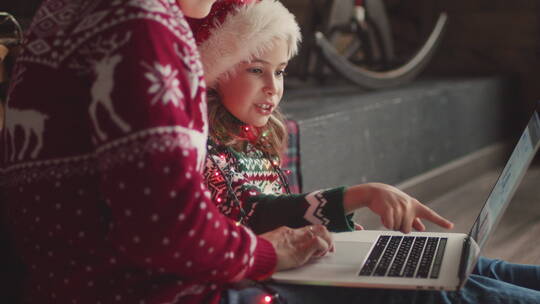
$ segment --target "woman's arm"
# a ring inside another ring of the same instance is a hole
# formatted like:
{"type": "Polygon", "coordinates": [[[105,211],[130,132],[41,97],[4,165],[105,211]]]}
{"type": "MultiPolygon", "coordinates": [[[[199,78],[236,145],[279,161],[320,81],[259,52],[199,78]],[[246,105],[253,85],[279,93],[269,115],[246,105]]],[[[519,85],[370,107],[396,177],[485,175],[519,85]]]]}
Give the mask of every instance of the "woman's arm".
{"type": "MultiPolygon", "coordinates": [[[[201,71],[196,64],[198,56],[189,36],[180,34],[190,30],[180,19],[180,28],[173,30],[155,21],[136,20],[105,31],[95,43],[103,42],[103,47],[117,46],[110,54],[97,54],[91,58],[95,71],[105,71],[101,76],[111,76],[110,81],[100,83],[101,91],[95,91],[95,95],[110,87],[110,91],[98,97],[105,98],[110,97],[110,108],[100,106],[94,117],[90,112],[89,125],[96,139],[95,149],[99,164],[102,194],[110,215],[109,239],[130,262],[153,271],[169,273],[195,281],[214,282],[230,282],[246,278],[259,279],[272,273],[277,263],[275,251],[269,241],[257,237],[248,229],[236,225],[219,212],[209,198],[201,173],[206,147],[205,94],[201,71]],[[108,74],[105,70],[111,65],[116,65],[108,74]]],[[[94,44],[89,43],[88,53],[97,48],[94,44]]]]}

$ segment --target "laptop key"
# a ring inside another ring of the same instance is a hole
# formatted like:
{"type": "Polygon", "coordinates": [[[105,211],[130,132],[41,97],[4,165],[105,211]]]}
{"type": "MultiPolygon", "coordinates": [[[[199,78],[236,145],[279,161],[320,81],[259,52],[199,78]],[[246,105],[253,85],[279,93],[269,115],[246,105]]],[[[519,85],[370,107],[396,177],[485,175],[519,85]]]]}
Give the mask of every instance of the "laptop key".
{"type": "Polygon", "coordinates": [[[416,277],[419,278],[427,278],[435,255],[435,250],[436,250],[439,239],[438,237],[430,237],[427,242],[421,259],[419,265],[416,277]]]}
{"type": "Polygon", "coordinates": [[[403,276],[402,275],[401,271],[405,263],[408,254],[412,247],[415,237],[405,236],[403,240],[396,255],[388,273],[388,276],[395,277],[403,276]]]}
{"type": "Polygon", "coordinates": [[[393,236],[390,241],[380,261],[375,270],[374,275],[377,276],[385,276],[392,260],[397,251],[403,237],[399,236],[393,236]]]}
{"type": "Polygon", "coordinates": [[[370,276],[375,268],[386,246],[390,239],[390,236],[384,235],[379,237],[370,254],[359,274],[361,276],[370,276]]]}
{"type": "Polygon", "coordinates": [[[416,271],[416,268],[420,259],[425,243],[427,238],[425,237],[416,237],[413,247],[410,254],[408,258],[403,272],[403,276],[408,277],[413,277],[416,271]]]}
{"type": "Polygon", "coordinates": [[[447,241],[447,238],[441,238],[437,251],[433,265],[430,277],[434,279],[439,277],[440,267],[441,267],[447,241]]]}

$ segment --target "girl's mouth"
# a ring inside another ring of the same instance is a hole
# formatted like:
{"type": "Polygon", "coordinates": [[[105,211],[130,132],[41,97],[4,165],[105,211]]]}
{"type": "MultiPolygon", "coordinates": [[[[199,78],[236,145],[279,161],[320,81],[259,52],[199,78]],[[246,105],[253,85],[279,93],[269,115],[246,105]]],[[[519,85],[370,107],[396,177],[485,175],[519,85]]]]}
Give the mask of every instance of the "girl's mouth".
{"type": "Polygon", "coordinates": [[[259,113],[263,114],[264,115],[270,115],[272,112],[273,106],[265,103],[266,104],[256,104],[255,106],[259,113]]]}

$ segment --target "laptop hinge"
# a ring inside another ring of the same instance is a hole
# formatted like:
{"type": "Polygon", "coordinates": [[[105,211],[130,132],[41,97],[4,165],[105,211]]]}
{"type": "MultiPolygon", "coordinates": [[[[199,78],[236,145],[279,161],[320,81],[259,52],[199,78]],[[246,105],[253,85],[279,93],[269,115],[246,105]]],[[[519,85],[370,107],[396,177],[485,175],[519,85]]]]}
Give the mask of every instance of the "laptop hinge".
{"type": "Polygon", "coordinates": [[[470,257],[470,253],[469,255],[471,243],[470,240],[470,236],[468,236],[462,241],[464,242],[461,255],[459,270],[458,276],[460,280],[460,287],[462,284],[467,276],[467,271],[468,261],[470,257]]]}

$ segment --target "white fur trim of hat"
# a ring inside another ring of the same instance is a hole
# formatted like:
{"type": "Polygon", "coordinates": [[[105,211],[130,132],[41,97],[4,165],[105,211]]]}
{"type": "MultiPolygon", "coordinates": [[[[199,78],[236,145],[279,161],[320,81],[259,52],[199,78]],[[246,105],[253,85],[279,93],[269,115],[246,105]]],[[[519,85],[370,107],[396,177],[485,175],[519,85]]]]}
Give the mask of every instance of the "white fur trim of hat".
{"type": "Polygon", "coordinates": [[[243,61],[248,61],[262,53],[269,48],[273,46],[275,37],[287,42],[289,50],[289,59],[298,53],[298,45],[301,40],[300,29],[293,15],[278,0],[263,0],[253,3],[235,7],[225,18],[221,24],[217,21],[213,25],[208,38],[199,45],[199,49],[205,73],[205,78],[208,85],[213,86],[221,75],[229,71],[237,64],[243,61]]]}

